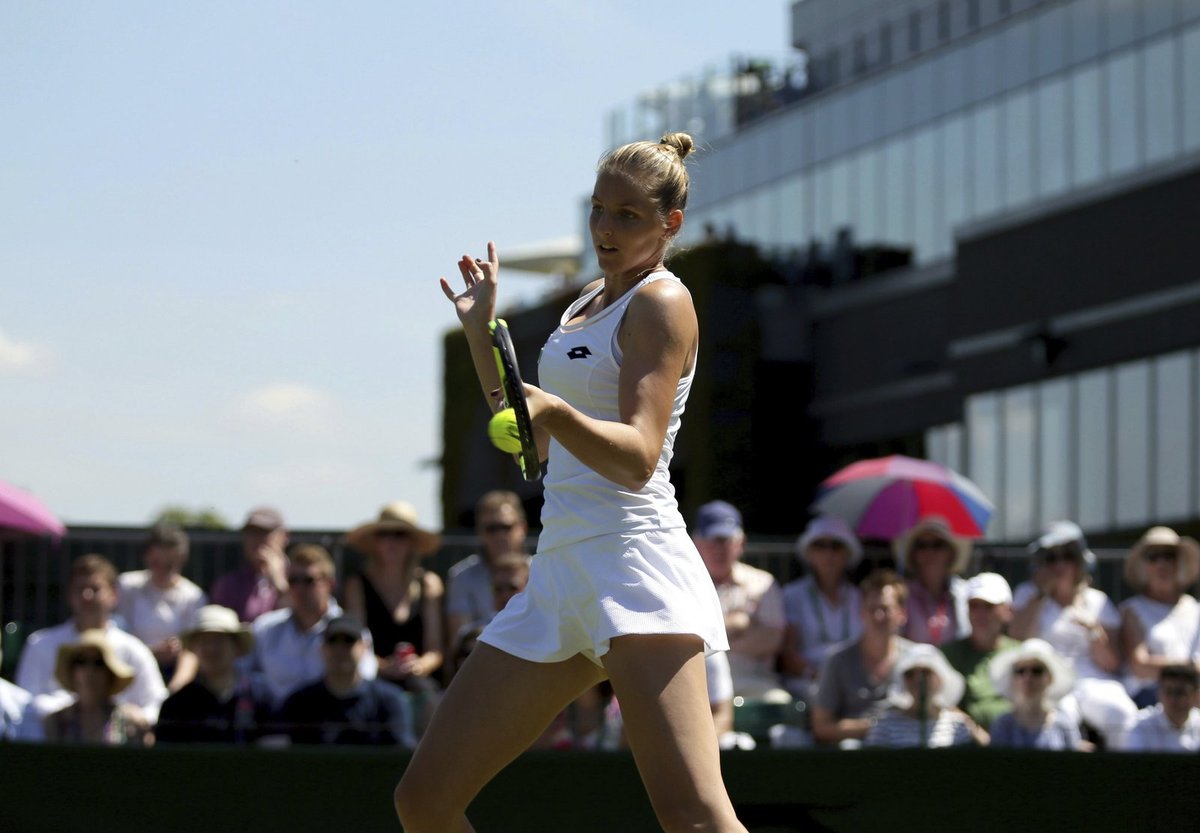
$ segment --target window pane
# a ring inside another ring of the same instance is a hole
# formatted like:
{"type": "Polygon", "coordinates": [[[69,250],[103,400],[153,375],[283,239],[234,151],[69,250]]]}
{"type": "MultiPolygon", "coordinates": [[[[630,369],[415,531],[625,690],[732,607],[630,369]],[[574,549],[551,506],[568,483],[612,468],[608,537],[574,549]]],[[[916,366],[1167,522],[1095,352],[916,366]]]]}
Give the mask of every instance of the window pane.
{"type": "Polygon", "coordinates": [[[1001,61],[1004,74],[1004,90],[1013,90],[1029,82],[1033,75],[1032,28],[1029,21],[1021,21],[1005,28],[1001,34],[1001,61]]]}
{"type": "Polygon", "coordinates": [[[1034,503],[1036,491],[1034,476],[1035,421],[1033,390],[1030,386],[1009,390],[1004,398],[1004,495],[1005,517],[1004,531],[1006,540],[1025,540],[1033,536],[1035,531],[1034,503]]]}
{"type": "Polygon", "coordinates": [[[882,236],[881,231],[882,201],[880,197],[880,167],[882,151],[877,147],[864,151],[858,158],[855,180],[856,191],[855,204],[858,226],[855,237],[864,244],[878,242],[882,236]]]}
{"type": "Polygon", "coordinates": [[[1145,106],[1145,158],[1147,163],[1161,161],[1175,156],[1178,152],[1176,81],[1176,42],[1172,39],[1167,39],[1146,49],[1143,54],[1143,71],[1142,78],[1145,106]]]}
{"type": "Polygon", "coordinates": [[[1039,393],[1040,429],[1040,465],[1039,470],[1040,492],[1040,525],[1054,520],[1074,517],[1072,494],[1071,461],[1071,413],[1070,406],[1071,384],[1066,379],[1042,383],[1039,393]]]}
{"type": "Polygon", "coordinates": [[[1073,186],[1078,187],[1097,182],[1102,175],[1104,141],[1101,126],[1100,87],[1100,69],[1093,66],[1074,74],[1071,79],[1072,91],[1072,174],[1071,181],[1073,186]]]}
{"type": "Polygon", "coordinates": [[[1195,499],[1191,493],[1192,483],[1190,467],[1195,456],[1192,427],[1200,416],[1194,412],[1194,379],[1192,353],[1184,352],[1160,357],[1155,363],[1155,425],[1154,438],[1155,500],[1154,513],[1156,519],[1164,520],[1188,518],[1195,499]]]}
{"type": "MultiPolygon", "coordinates": [[[[1183,85],[1181,99],[1183,110],[1183,137],[1185,150],[1189,151],[1200,148],[1200,26],[1194,26],[1180,38],[1183,65],[1181,75],[1183,85]]],[[[1200,4],[1195,5],[1200,9],[1200,4]]]]}
{"type": "Polygon", "coordinates": [[[1077,0],[1068,6],[1070,17],[1069,33],[1070,59],[1076,63],[1091,59],[1100,53],[1103,18],[1103,5],[1106,0],[1077,0]]]}
{"type": "Polygon", "coordinates": [[[911,140],[903,137],[889,141],[884,150],[884,237],[887,242],[907,247],[912,242],[911,177],[911,140]]]}
{"type": "Polygon", "coordinates": [[[1036,182],[1038,195],[1044,197],[1056,195],[1067,188],[1066,79],[1060,79],[1042,86],[1036,93],[1037,155],[1037,171],[1036,182]]]}
{"type": "Polygon", "coordinates": [[[804,194],[803,177],[794,175],[784,182],[780,190],[781,236],[784,242],[789,246],[797,246],[806,243],[810,233],[804,194]]]}
{"type": "Polygon", "coordinates": [[[823,244],[828,244],[832,242],[830,165],[823,164],[817,167],[814,176],[814,198],[813,235],[823,244]]]}
{"type": "Polygon", "coordinates": [[[995,211],[1000,205],[1001,181],[1000,174],[999,105],[988,105],[977,110],[972,117],[973,161],[974,181],[973,186],[975,218],[984,217],[995,211]]]}
{"type": "Polygon", "coordinates": [[[997,94],[1001,89],[1003,70],[999,57],[999,38],[993,34],[984,37],[969,46],[971,101],[979,101],[997,94]]]}
{"type": "Polygon", "coordinates": [[[1117,465],[1115,474],[1116,492],[1116,520],[1119,525],[1127,526],[1144,524],[1150,520],[1149,479],[1150,456],[1149,429],[1149,364],[1145,361],[1118,366],[1116,373],[1116,429],[1117,465]]]}
{"type": "Polygon", "coordinates": [[[1138,132],[1137,58],[1135,54],[1126,54],[1111,60],[1107,63],[1106,84],[1106,128],[1105,133],[1108,138],[1108,172],[1110,176],[1132,171],[1139,165],[1138,132]]]}
{"type": "MultiPolygon", "coordinates": [[[[1143,11],[1143,22],[1142,33],[1143,37],[1149,37],[1159,33],[1167,31],[1174,26],[1177,16],[1177,0],[1148,0],[1143,11]]],[[[1193,0],[1186,0],[1186,2],[1193,2],[1193,0]]]]}
{"type": "Polygon", "coordinates": [[[1036,45],[1036,70],[1039,76],[1044,77],[1060,71],[1066,66],[1068,53],[1067,34],[1067,23],[1068,5],[1058,5],[1050,7],[1033,20],[1036,45]]]}
{"type": "Polygon", "coordinates": [[[943,148],[942,152],[943,174],[943,188],[945,196],[945,224],[952,241],[955,228],[969,219],[970,203],[968,189],[969,187],[967,121],[965,117],[956,117],[947,122],[943,129],[943,148]]]}
{"type": "Polygon", "coordinates": [[[980,394],[968,398],[966,405],[966,416],[968,443],[968,470],[966,474],[997,507],[989,528],[992,535],[997,536],[1004,527],[1004,509],[1000,494],[1001,476],[1001,450],[999,396],[995,394],[980,394]]]}
{"type": "Polygon", "coordinates": [[[1138,16],[1140,3],[1135,0],[1108,0],[1105,18],[1105,45],[1109,51],[1128,45],[1133,42],[1139,35],[1138,16]]]}
{"type": "Polygon", "coordinates": [[[936,87],[937,76],[935,72],[935,65],[930,60],[923,60],[912,68],[911,74],[913,94],[912,113],[913,124],[920,125],[926,123],[934,117],[936,103],[939,97],[939,91],[936,87]]]}
{"type": "Polygon", "coordinates": [[[940,209],[941,186],[937,161],[936,130],[930,127],[920,131],[913,140],[913,207],[915,260],[922,263],[930,261],[939,255],[936,238],[943,226],[940,209]]]}
{"type": "Polygon", "coordinates": [[[1032,108],[1030,94],[1021,91],[1009,97],[1005,103],[1002,117],[1004,130],[1004,203],[1006,208],[1016,208],[1029,202],[1033,194],[1033,171],[1031,163],[1032,127],[1031,112],[1032,108]]]}
{"type": "Polygon", "coordinates": [[[1110,440],[1109,376],[1106,369],[1083,374],[1078,378],[1077,397],[1078,444],[1077,461],[1079,496],[1079,524],[1086,530],[1102,530],[1111,527],[1109,505],[1109,484],[1112,467],[1112,446],[1110,440]]]}

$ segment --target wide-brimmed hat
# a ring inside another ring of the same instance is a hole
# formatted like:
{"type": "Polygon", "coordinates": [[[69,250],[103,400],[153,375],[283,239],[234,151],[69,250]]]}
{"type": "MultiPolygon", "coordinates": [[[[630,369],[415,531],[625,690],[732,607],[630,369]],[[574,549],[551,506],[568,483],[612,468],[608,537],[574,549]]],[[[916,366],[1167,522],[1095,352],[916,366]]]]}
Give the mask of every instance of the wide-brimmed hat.
{"type": "Polygon", "coordinates": [[[951,530],[949,523],[941,516],[926,516],[892,541],[893,554],[898,568],[902,572],[906,571],[908,554],[914,540],[921,534],[933,534],[948,542],[954,552],[955,556],[950,568],[951,573],[960,573],[965,570],[969,562],[973,546],[971,540],[955,535],[951,530]]]}
{"type": "Polygon", "coordinates": [[[404,531],[412,536],[417,554],[423,556],[431,554],[439,548],[441,539],[440,535],[418,526],[415,507],[404,501],[394,501],[382,507],[376,520],[362,524],[347,533],[347,543],[355,549],[365,554],[372,554],[375,550],[374,534],[381,531],[404,531]]]}
{"type": "Polygon", "coordinates": [[[989,665],[989,674],[997,691],[1010,700],[1014,698],[1013,685],[1013,668],[1021,662],[1037,661],[1043,664],[1048,670],[1051,676],[1051,681],[1045,694],[1053,701],[1059,700],[1070,691],[1075,681],[1075,673],[1058,652],[1047,642],[1039,638],[1032,638],[1024,641],[1018,646],[1002,651],[993,658],[989,665]]]}
{"type": "Polygon", "coordinates": [[[1081,527],[1072,521],[1058,520],[1049,523],[1040,536],[1028,545],[1027,550],[1032,559],[1038,561],[1044,552],[1061,547],[1073,547],[1079,550],[1084,567],[1089,574],[1095,568],[1096,556],[1089,548],[1081,527]]]}
{"type": "Polygon", "coordinates": [[[964,677],[952,667],[939,649],[932,645],[921,643],[915,643],[904,650],[896,661],[889,693],[889,700],[904,709],[912,704],[912,699],[904,685],[903,679],[906,672],[916,668],[928,668],[940,678],[942,686],[935,699],[940,705],[950,707],[956,706],[962,698],[965,688],[964,677]]]}
{"type": "Polygon", "coordinates": [[[76,642],[61,645],[56,658],[55,678],[68,691],[75,692],[72,666],[76,658],[86,651],[98,651],[113,680],[110,694],[115,695],[126,689],[134,680],[135,670],[116,656],[102,629],[90,629],[81,632],[76,642]]]}
{"type": "Polygon", "coordinates": [[[254,645],[254,638],[249,628],[241,623],[237,613],[231,609],[220,605],[205,605],[198,610],[194,626],[183,632],[180,637],[183,647],[192,650],[192,643],[199,634],[210,633],[228,634],[234,636],[238,645],[239,656],[244,656],[252,650],[254,645]]]}
{"type": "Polygon", "coordinates": [[[796,556],[807,564],[807,550],[814,541],[825,539],[831,539],[842,542],[849,551],[848,569],[854,568],[862,560],[862,544],[849,525],[839,517],[824,515],[811,519],[805,530],[799,538],[796,545],[796,556]]]}
{"type": "Polygon", "coordinates": [[[1188,587],[1195,582],[1200,572],[1200,544],[1194,538],[1181,536],[1171,528],[1163,526],[1156,526],[1147,530],[1131,549],[1124,562],[1124,576],[1127,583],[1133,588],[1139,591],[1146,585],[1145,558],[1146,552],[1152,548],[1169,548],[1177,551],[1177,578],[1180,587],[1188,587]]]}

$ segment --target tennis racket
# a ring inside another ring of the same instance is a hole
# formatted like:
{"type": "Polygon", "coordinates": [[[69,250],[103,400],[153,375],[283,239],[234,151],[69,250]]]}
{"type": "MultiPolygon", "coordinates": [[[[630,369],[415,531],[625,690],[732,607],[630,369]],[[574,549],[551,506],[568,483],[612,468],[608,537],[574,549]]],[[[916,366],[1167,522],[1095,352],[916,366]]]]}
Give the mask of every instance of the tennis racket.
{"type": "Polygon", "coordinates": [[[521,446],[521,450],[515,456],[525,481],[535,481],[541,478],[541,465],[524,389],[517,362],[515,350],[505,320],[497,318],[488,323],[492,339],[494,355],[500,379],[504,407],[513,408],[521,446]]]}

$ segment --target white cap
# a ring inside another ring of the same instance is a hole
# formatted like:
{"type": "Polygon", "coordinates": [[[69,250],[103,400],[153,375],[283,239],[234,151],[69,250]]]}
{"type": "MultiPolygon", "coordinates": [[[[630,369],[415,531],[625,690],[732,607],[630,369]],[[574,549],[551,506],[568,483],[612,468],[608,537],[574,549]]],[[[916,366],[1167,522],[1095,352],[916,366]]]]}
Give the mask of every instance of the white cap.
{"type": "Polygon", "coordinates": [[[994,605],[1011,604],[1013,600],[1010,585],[1004,577],[996,573],[990,572],[983,572],[969,579],[967,586],[968,600],[978,599],[994,605]]]}

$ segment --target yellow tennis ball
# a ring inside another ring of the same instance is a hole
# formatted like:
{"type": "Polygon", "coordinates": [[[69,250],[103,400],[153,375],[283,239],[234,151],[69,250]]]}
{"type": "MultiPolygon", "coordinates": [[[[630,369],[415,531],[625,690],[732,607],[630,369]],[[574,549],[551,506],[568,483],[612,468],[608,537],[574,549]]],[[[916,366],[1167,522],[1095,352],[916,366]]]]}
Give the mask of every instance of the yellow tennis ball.
{"type": "Polygon", "coordinates": [[[488,434],[491,441],[496,447],[502,451],[513,454],[521,452],[522,447],[514,409],[510,407],[496,412],[489,421],[488,428],[488,434]]]}

